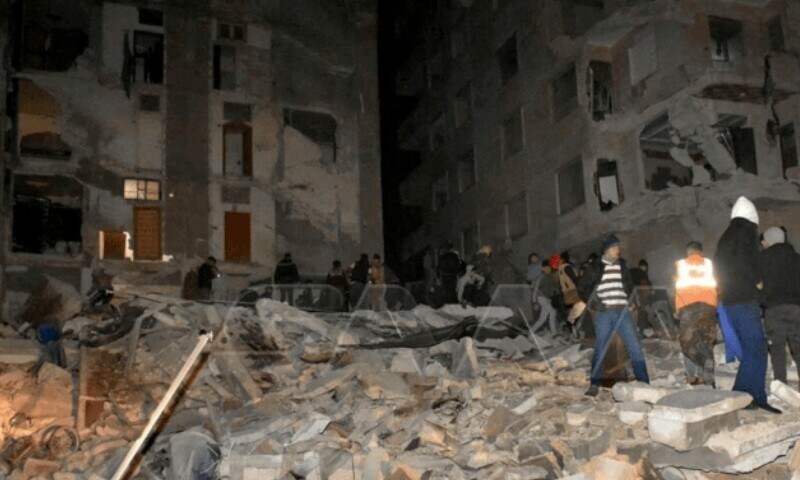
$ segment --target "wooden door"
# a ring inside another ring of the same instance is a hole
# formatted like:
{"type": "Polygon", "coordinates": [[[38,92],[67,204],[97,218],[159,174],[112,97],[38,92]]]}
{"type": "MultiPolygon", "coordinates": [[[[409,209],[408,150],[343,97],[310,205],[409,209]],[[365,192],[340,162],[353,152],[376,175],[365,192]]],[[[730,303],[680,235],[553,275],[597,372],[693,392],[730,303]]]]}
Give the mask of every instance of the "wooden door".
{"type": "Polygon", "coordinates": [[[225,260],[233,262],[249,262],[251,257],[250,250],[251,242],[250,213],[246,212],[225,212],[225,260]]]}
{"type": "Polygon", "coordinates": [[[112,231],[103,231],[103,259],[114,259],[123,260],[125,257],[126,237],[124,232],[112,231]]]}
{"type": "Polygon", "coordinates": [[[134,207],[134,254],[135,260],[159,260],[162,258],[161,247],[161,210],[157,207],[134,207]]]}

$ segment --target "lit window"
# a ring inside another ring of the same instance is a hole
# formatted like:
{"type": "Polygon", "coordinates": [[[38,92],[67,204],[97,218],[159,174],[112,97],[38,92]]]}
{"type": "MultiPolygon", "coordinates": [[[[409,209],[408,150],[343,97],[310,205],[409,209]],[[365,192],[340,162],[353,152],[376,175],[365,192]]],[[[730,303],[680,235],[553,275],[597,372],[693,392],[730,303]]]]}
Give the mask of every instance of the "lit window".
{"type": "Polygon", "coordinates": [[[160,182],[155,180],[133,179],[125,179],[124,184],[124,199],[139,200],[156,201],[160,200],[160,182]]]}

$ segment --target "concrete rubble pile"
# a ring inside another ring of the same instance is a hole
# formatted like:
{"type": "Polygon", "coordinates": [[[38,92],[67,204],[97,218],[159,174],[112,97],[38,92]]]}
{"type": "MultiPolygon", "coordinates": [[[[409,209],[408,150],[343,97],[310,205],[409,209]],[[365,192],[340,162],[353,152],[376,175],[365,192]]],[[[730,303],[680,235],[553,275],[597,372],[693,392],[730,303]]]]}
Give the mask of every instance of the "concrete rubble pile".
{"type": "MultiPolygon", "coordinates": [[[[214,340],[157,429],[130,479],[361,479],[365,480],[438,479],[723,479],[746,473],[752,478],[800,478],[800,393],[774,381],[771,401],[785,410],[780,417],[746,409],[751,397],[737,392],[684,387],[681,360],[674,342],[660,337],[644,340],[653,384],[618,383],[595,398],[584,397],[592,349],[560,339],[521,335],[513,338],[484,338],[479,334],[447,339],[435,333],[465,322],[464,312],[450,306],[437,311],[420,305],[411,311],[313,315],[270,300],[260,300],[254,308],[196,303],[164,296],[136,294],[103,313],[80,312],[62,324],[66,369],[41,360],[40,346],[8,326],[0,327],[0,430],[2,437],[0,478],[73,480],[111,478],[193,349],[202,330],[215,332],[214,340]],[[398,337],[432,345],[415,348],[360,348],[398,337]],[[424,342],[427,331],[436,342],[424,342]]],[[[480,325],[503,325],[512,319],[511,309],[494,307],[467,312],[480,318],[480,325]]],[[[729,365],[720,368],[720,382],[735,368],[729,365]]]]}

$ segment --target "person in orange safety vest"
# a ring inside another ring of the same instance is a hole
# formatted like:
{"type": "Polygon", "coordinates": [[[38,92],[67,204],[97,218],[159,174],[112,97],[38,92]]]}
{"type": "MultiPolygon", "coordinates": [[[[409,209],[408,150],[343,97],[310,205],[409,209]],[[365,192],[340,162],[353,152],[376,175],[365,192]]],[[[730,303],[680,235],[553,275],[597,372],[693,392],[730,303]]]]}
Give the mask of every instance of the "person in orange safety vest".
{"type": "Polygon", "coordinates": [[[704,384],[714,386],[714,361],[713,348],[717,333],[717,287],[712,260],[703,257],[703,248],[700,242],[693,241],[687,244],[687,257],[676,262],[675,292],[675,307],[679,320],[679,340],[684,357],[687,380],[688,384],[704,384]]]}

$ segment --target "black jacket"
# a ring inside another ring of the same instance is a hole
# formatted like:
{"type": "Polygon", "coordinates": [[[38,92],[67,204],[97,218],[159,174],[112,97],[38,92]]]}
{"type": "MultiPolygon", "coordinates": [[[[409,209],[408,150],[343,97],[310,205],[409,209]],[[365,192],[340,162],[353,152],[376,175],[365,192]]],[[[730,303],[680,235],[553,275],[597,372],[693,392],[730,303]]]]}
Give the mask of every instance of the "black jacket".
{"type": "Polygon", "coordinates": [[[300,278],[297,267],[292,260],[282,259],[277,265],[274,274],[274,280],[276,284],[291,284],[298,283],[300,278]]]}
{"type": "Polygon", "coordinates": [[[780,243],[771,246],[762,252],[760,256],[760,271],[764,284],[761,294],[762,303],[767,307],[790,304],[800,305],[800,257],[791,245],[786,243],[780,243]]]}
{"type": "MultiPolygon", "coordinates": [[[[578,284],[578,293],[581,299],[586,302],[588,307],[593,310],[602,311],[606,309],[598,297],[593,294],[595,289],[601,280],[606,266],[601,258],[597,261],[587,267],[578,284]]],[[[633,292],[633,284],[626,261],[621,257],[618,261],[620,267],[623,287],[627,296],[633,292]]]]}
{"type": "Polygon", "coordinates": [[[756,285],[761,281],[759,269],[759,261],[760,255],[758,241],[757,225],[743,218],[734,218],[719,240],[714,261],[714,267],[718,282],[719,298],[720,302],[727,304],[754,303],[759,301],[759,292],[756,285]]]}

